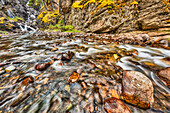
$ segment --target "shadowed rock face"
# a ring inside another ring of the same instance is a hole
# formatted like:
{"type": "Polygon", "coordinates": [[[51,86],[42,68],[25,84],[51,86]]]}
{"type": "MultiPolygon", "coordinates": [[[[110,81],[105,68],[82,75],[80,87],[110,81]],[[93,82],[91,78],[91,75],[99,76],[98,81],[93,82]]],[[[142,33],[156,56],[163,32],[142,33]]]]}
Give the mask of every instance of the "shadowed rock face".
{"type": "Polygon", "coordinates": [[[152,83],[146,76],[139,72],[135,71],[124,71],[122,82],[123,88],[123,96],[126,102],[130,103],[144,109],[146,109],[150,107],[154,101],[153,94],[153,85],[152,83]]]}

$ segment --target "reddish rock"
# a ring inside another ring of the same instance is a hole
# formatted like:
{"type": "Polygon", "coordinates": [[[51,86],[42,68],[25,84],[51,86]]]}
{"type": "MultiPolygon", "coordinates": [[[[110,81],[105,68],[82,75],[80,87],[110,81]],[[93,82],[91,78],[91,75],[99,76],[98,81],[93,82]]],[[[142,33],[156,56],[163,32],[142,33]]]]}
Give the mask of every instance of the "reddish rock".
{"type": "Polygon", "coordinates": [[[158,72],[158,76],[164,81],[166,82],[168,87],[170,88],[170,67],[163,69],[158,72]]]}
{"type": "Polygon", "coordinates": [[[154,101],[153,94],[153,85],[150,79],[149,79],[143,74],[139,72],[135,71],[124,71],[123,75],[122,84],[123,89],[122,93],[123,97],[126,102],[136,106],[140,108],[146,109],[150,108],[150,104],[151,106],[154,101]]]}
{"type": "Polygon", "coordinates": [[[22,79],[24,80],[20,83],[25,86],[29,85],[29,83],[33,83],[34,82],[34,78],[31,76],[29,76],[22,79]]]}
{"type": "Polygon", "coordinates": [[[104,102],[104,108],[107,113],[131,113],[131,111],[129,107],[125,105],[122,101],[116,98],[109,98],[111,99],[106,99],[104,102]]]}
{"type": "Polygon", "coordinates": [[[70,77],[68,82],[73,83],[78,81],[79,79],[79,74],[77,72],[73,72],[71,76],[70,77]]]}
{"type": "Polygon", "coordinates": [[[51,62],[46,62],[48,63],[37,64],[35,67],[36,70],[42,71],[47,69],[51,64],[51,62]]]}
{"type": "Polygon", "coordinates": [[[74,55],[75,54],[71,51],[67,51],[69,52],[66,52],[58,54],[58,59],[61,59],[63,61],[70,61],[74,55]]]}

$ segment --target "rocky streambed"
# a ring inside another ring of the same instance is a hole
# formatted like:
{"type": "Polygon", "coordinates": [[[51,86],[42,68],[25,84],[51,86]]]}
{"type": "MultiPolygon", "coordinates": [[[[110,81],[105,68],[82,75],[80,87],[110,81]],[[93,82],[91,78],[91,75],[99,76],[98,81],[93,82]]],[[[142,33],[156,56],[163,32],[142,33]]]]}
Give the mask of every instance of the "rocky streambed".
{"type": "Polygon", "coordinates": [[[57,113],[55,112],[61,113],[65,112],[72,113],[106,113],[104,112],[113,113],[111,112],[130,113],[132,112],[137,113],[168,113],[170,106],[169,100],[170,96],[170,89],[169,91],[170,83],[169,81],[170,77],[170,51],[168,45],[168,41],[160,38],[152,38],[145,34],[121,34],[117,35],[101,34],[66,33],[57,33],[53,32],[49,33],[42,32],[32,33],[32,34],[4,36],[0,37],[0,113],[9,112],[14,113],[18,112],[39,113],[57,113]]]}

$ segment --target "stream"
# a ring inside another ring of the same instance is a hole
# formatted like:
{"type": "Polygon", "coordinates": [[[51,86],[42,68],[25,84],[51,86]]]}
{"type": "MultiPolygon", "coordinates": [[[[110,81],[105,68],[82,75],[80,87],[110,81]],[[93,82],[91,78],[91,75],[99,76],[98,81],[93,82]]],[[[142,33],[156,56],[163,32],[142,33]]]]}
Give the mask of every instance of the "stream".
{"type": "Polygon", "coordinates": [[[160,70],[170,67],[170,50],[160,47],[155,47],[133,44],[117,43],[106,38],[106,40],[100,40],[98,36],[76,34],[66,35],[57,35],[49,36],[45,35],[25,34],[25,35],[0,38],[0,113],[47,113],[45,112],[54,113],[106,113],[106,108],[104,108],[104,100],[113,97],[119,99],[135,113],[166,113],[170,112],[170,90],[168,87],[169,80],[160,78],[157,74],[160,70]],[[152,82],[154,91],[153,92],[154,101],[150,108],[143,109],[128,103],[122,98],[122,76],[124,70],[129,70],[141,72],[152,82]]]}

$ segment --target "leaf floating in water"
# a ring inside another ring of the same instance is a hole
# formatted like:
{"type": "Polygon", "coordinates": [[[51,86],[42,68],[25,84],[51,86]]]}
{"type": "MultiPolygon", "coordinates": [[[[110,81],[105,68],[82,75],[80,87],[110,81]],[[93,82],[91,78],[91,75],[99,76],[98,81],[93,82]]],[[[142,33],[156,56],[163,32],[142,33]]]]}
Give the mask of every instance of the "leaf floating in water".
{"type": "Polygon", "coordinates": [[[37,64],[35,67],[35,69],[41,71],[42,71],[48,68],[51,64],[51,62],[47,62],[49,63],[37,64]]]}
{"type": "Polygon", "coordinates": [[[114,58],[117,60],[119,57],[117,54],[113,54],[114,58]]]}
{"type": "Polygon", "coordinates": [[[50,51],[57,51],[58,49],[59,48],[54,48],[50,51]]]}
{"type": "Polygon", "coordinates": [[[69,111],[73,106],[71,102],[69,105],[68,105],[66,110],[69,111]]]}
{"type": "Polygon", "coordinates": [[[73,83],[78,81],[79,77],[79,74],[77,72],[73,72],[69,79],[69,82],[73,83]]]}

